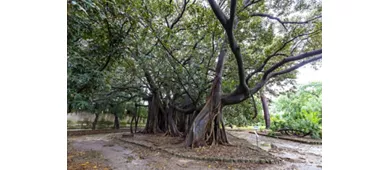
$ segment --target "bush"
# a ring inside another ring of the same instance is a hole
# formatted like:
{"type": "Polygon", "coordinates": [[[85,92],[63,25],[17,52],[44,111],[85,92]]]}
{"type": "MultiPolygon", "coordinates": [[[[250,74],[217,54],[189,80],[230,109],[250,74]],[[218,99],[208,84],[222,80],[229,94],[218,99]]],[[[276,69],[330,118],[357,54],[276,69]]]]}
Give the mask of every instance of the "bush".
{"type": "Polygon", "coordinates": [[[295,132],[301,131],[300,134],[310,133],[312,138],[322,138],[322,83],[311,83],[299,87],[298,91],[294,93],[290,93],[286,95],[279,96],[273,105],[271,110],[276,113],[280,113],[277,115],[271,115],[271,129],[275,131],[279,131],[281,129],[286,129],[295,130],[295,132]]]}
{"type": "Polygon", "coordinates": [[[102,120],[97,123],[97,128],[100,129],[104,129],[109,128],[113,126],[114,122],[109,121],[105,120],[102,120]]]}
{"type": "Polygon", "coordinates": [[[72,120],[67,120],[67,127],[68,129],[73,128],[74,128],[75,122],[71,121],[72,120]]]}
{"type": "Polygon", "coordinates": [[[91,122],[87,120],[82,120],[84,121],[77,121],[77,127],[83,129],[88,129],[92,128],[92,123],[91,122]]]}
{"type": "Polygon", "coordinates": [[[274,136],[272,137],[276,136],[275,132],[274,131],[270,131],[270,133],[269,131],[267,135],[270,136],[274,136]]]}
{"type": "Polygon", "coordinates": [[[286,127],[286,121],[283,119],[282,119],[280,115],[271,115],[271,122],[270,129],[274,131],[278,131],[278,130],[286,127]]]}
{"type": "Polygon", "coordinates": [[[128,123],[125,121],[120,121],[120,126],[124,126],[123,127],[127,125],[128,123]]]}
{"type": "Polygon", "coordinates": [[[287,129],[299,131],[300,134],[310,133],[311,137],[317,139],[322,138],[322,130],[320,121],[319,114],[318,112],[309,112],[303,111],[303,112],[295,114],[286,114],[282,116],[278,115],[271,117],[271,130],[276,131],[278,131],[282,129],[287,129]]]}

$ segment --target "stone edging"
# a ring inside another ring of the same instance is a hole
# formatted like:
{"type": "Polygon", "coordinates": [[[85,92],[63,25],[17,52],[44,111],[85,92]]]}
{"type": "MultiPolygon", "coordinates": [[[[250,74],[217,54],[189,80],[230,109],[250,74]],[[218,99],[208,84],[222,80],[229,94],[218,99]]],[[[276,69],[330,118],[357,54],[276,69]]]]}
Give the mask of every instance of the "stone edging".
{"type": "MultiPolygon", "coordinates": [[[[262,133],[258,133],[258,134],[263,136],[270,137],[278,139],[287,140],[295,142],[309,144],[318,145],[322,145],[322,142],[320,141],[310,141],[302,139],[298,139],[286,137],[280,136],[272,136],[262,133]]],[[[255,132],[248,132],[253,134],[255,132]]]]}
{"type": "Polygon", "coordinates": [[[243,163],[247,163],[272,164],[277,164],[281,162],[279,160],[269,159],[241,159],[227,158],[211,157],[207,157],[191,156],[178,153],[168,150],[161,148],[148,145],[140,143],[134,141],[130,141],[115,137],[117,138],[114,138],[122,142],[133,144],[144,147],[149,148],[147,149],[162,151],[175,156],[178,157],[189,159],[205,161],[219,161],[224,162],[243,163]]]}
{"type": "Polygon", "coordinates": [[[102,134],[111,133],[115,133],[130,132],[130,130],[128,129],[102,129],[100,130],[87,130],[71,131],[67,131],[67,136],[80,136],[85,135],[102,134]]]}
{"type": "Polygon", "coordinates": [[[224,129],[227,131],[247,131],[252,129],[224,129]]]}

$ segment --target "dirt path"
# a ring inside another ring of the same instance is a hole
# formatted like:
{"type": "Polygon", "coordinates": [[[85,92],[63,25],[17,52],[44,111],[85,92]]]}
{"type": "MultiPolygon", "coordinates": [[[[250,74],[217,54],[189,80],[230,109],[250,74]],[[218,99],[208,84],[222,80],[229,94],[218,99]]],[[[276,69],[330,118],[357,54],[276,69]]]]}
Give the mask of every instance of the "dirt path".
{"type": "Polygon", "coordinates": [[[148,149],[133,145],[119,142],[113,140],[113,137],[119,134],[102,134],[100,135],[92,135],[77,137],[73,137],[69,138],[69,141],[74,148],[81,151],[96,151],[100,153],[105,158],[104,163],[111,167],[112,169],[117,170],[124,170],[129,169],[134,170],[169,169],[186,169],[190,170],[209,169],[231,169],[228,164],[225,166],[218,163],[212,163],[206,162],[187,159],[177,158],[167,154],[158,152],[155,152],[148,149]]]}
{"type": "Polygon", "coordinates": [[[105,161],[108,165],[114,169],[145,169],[145,161],[140,159],[131,159],[137,156],[136,154],[129,150],[123,147],[113,143],[110,137],[113,134],[101,134],[99,135],[91,135],[78,137],[74,137],[68,138],[74,148],[78,150],[85,151],[97,151],[101,153],[105,159],[105,161]],[[133,163],[128,164],[129,160],[133,163]]]}
{"type": "MultiPolygon", "coordinates": [[[[73,148],[82,151],[90,151],[97,152],[102,156],[101,160],[103,164],[107,165],[115,170],[123,170],[127,169],[138,170],[161,169],[186,169],[190,170],[207,169],[252,169],[275,170],[312,169],[321,169],[321,167],[317,167],[317,165],[321,165],[322,161],[321,152],[321,146],[315,146],[297,143],[261,136],[259,142],[260,147],[268,151],[272,154],[279,157],[283,157],[285,161],[281,165],[255,164],[212,162],[199,161],[175,157],[165,153],[154,151],[134,145],[120,142],[112,138],[122,134],[118,133],[116,134],[107,134],[91,135],[76,137],[69,137],[68,140],[73,148]],[[272,149],[270,144],[274,146],[272,149]]],[[[237,137],[248,140],[252,144],[256,145],[256,139],[254,135],[247,132],[228,132],[237,137]]]]}
{"type": "MultiPolygon", "coordinates": [[[[322,169],[322,145],[313,145],[300,143],[263,136],[259,136],[257,137],[259,147],[267,151],[275,156],[279,157],[283,159],[285,163],[278,168],[287,169],[312,170],[322,169]]],[[[252,144],[256,146],[256,135],[249,133],[246,131],[229,131],[228,133],[240,138],[245,139],[252,144]]]]}

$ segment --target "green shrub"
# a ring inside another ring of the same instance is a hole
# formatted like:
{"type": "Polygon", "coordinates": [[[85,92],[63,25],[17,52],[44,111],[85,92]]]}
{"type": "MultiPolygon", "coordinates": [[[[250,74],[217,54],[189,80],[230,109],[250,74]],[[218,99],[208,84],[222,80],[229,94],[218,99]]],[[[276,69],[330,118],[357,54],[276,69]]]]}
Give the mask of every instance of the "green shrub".
{"type": "Polygon", "coordinates": [[[74,128],[75,122],[74,122],[71,120],[67,120],[67,127],[68,129],[73,128],[74,128]]]}
{"type": "Polygon", "coordinates": [[[126,126],[128,123],[125,121],[120,121],[120,126],[126,126]]]}
{"type": "Polygon", "coordinates": [[[274,131],[270,131],[270,133],[269,131],[267,135],[270,136],[276,136],[276,133],[274,131]]]}
{"type": "Polygon", "coordinates": [[[76,127],[79,128],[84,129],[88,129],[92,128],[92,122],[91,122],[87,120],[83,120],[81,121],[77,121],[76,123],[76,127]]]}
{"type": "Polygon", "coordinates": [[[113,126],[114,122],[105,120],[102,120],[97,123],[97,128],[100,129],[104,129],[109,128],[113,126]]]}
{"type": "Polygon", "coordinates": [[[317,139],[322,138],[322,130],[320,121],[319,114],[318,112],[312,112],[302,111],[301,113],[291,114],[284,114],[283,116],[277,115],[271,117],[271,130],[275,131],[279,131],[281,129],[287,129],[300,131],[303,133],[311,133],[311,137],[317,139]]]}

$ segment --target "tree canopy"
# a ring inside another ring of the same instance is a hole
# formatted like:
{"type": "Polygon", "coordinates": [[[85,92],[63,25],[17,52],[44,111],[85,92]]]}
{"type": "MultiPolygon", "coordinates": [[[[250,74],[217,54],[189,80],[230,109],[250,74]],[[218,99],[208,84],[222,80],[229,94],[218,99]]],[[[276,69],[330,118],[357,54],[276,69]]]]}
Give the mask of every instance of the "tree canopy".
{"type": "MultiPolygon", "coordinates": [[[[191,125],[207,106],[214,109],[218,106],[230,109],[229,105],[250,103],[249,98],[262,90],[273,92],[264,87],[278,85],[294,84],[298,68],[307,64],[318,66],[322,57],[321,1],[311,0],[266,1],[262,0],[229,1],[165,0],[82,0],[78,1],[68,0],[68,37],[68,112],[82,110],[93,112],[124,112],[131,103],[149,104],[147,131],[152,133],[163,131],[175,135],[186,135],[190,128],[179,128],[191,125]],[[213,97],[214,103],[208,106],[208,99],[213,97]]],[[[222,110],[215,119],[220,119],[223,125],[222,110]]],[[[240,111],[233,116],[242,116],[240,111]]]]}

